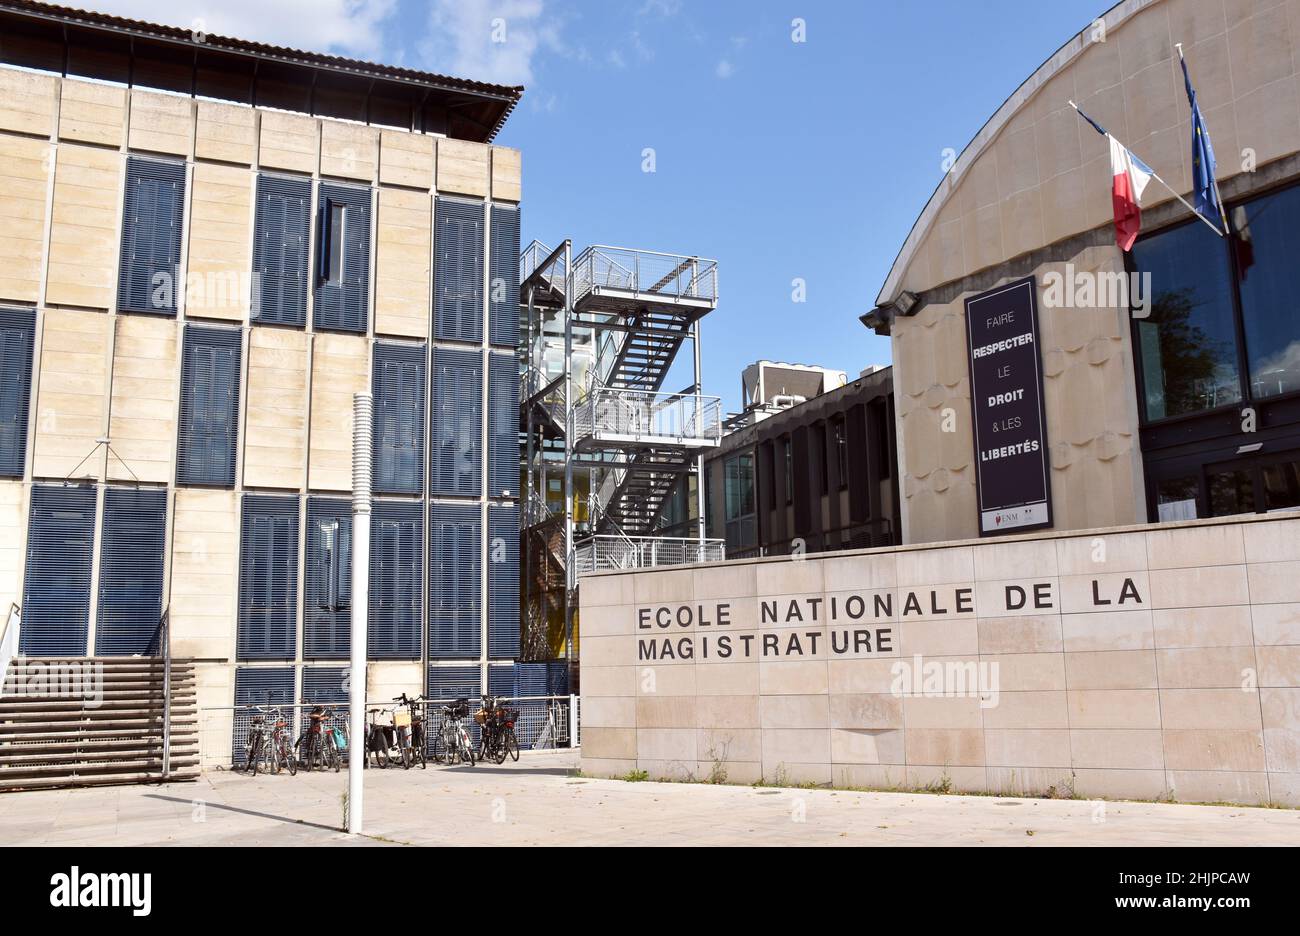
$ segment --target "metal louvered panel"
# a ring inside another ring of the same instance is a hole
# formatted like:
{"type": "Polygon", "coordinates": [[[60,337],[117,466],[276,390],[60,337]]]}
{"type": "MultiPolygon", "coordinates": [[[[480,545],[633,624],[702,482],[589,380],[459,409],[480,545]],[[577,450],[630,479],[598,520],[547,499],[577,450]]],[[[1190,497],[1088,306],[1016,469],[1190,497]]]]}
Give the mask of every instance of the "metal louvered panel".
{"type": "Polygon", "coordinates": [[[234,486],[242,346],[240,329],[203,327],[186,324],[184,338],[184,355],[180,408],[177,483],[234,486]]]}
{"type": "Polygon", "coordinates": [[[373,408],[372,463],[374,491],[381,493],[422,493],[423,474],[426,352],[424,346],[375,343],[372,381],[373,408]]]}
{"type": "Polygon", "coordinates": [[[547,669],[548,663],[516,663],[513,668],[513,672],[516,696],[541,696],[550,695],[547,669]]]}
{"type": "Polygon", "coordinates": [[[313,316],[315,328],[362,333],[367,331],[368,320],[371,192],[369,188],[321,182],[318,203],[318,248],[314,311],[313,316]],[[329,252],[336,244],[341,250],[341,269],[336,280],[329,277],[329,252]],[[337,230],[339,216],[342,220],[342,230],[337,230]]]}
{"type": "Polygon", "coordinates": [[[23,654],[79,656],[87,652],[90,591],[97,492],[93,486],[72,486],[34,485],[31,491],[20,639],[20,649],[23,654]]]}
{"type": "Polygon", "coordinates": [[[368,628],[368,659],[419,659],[421,655],[420,632],[423,598],[422,555],[423,533],[423,511],[421,502],[374,502],[371,527],[370,594],[368,628]]]}
{"type": "Polygon", "coordinates": [[[488,545],[488,657],[496,659],[513,659],[519,655],[521,638],[519,549],[520,543],[519,509],[517,505],[490,505],[488,509],[489,538],[488,545]]]}
{"type": "MultiPolygon", "coordinates": [[[[294,667],[237,667],[235,673],[235,685],[234,702],[235,706],[291,706],[294,701],[294,667]]],[[[241,767],[246,759],[249,718],[235,718],[232,733],[232,763],[241,767]]]]}
{"type": "Polygon", "coordinates": [[[491,208],[491,228],[489,266],[489,339],[492,344],[517,348],[520,340],[519,297],[520,210],[517,205],[493,204],[491,208]]]}
{"type": "Polygon", "coordinates": [[[429,627],[428,650],[430,658],[479,658],[481,649],[481,508],[475,504],[435,504],[429,506],[429,627]]]}
{"type": "Polygon", "coordinates": [[[257,185],[253,271],[256,276],[255,297],[251,318],[256,322],[305,326],[309,272],[309,233],[311,206],[311,183],[309,179],[260,174],[257,185]]]}
{"type": "Polygon", "coordinates": [[[467,698],[473,703],[478,701],[482,694],[480,669],[476,666],[458,665],[456,666],[428,666],[425,696],[434,700],[467,698]]]}
{"type": "Polygon", "coordinates": [[[0,308],[0,476],[21,478],[24,474],[34,347],[36,312],[31,309],[0,308]]]}
{"type": "Polygon", "coordinates": [[[349,667],[309,667],[302,668],[302,680],[301,697],[303,705],[321,704],[326,705],[346,704],[350,701],[348,685],[349,667]]]}
{"type": "Polygon", "coordinates": [[[239,659],[294,659],[296,655],[297,582],[299,509],[298,498],[290,496],[245,495],[242,504],[237,654],[239,659]]]}
{"type": "Polygon", "coordinates": [[[564,660],[547,661],[547,695],[570,695],[570,684],[569,679],[570,671],[568,662],[564,660]]]}
{"type": "Polygon", "coordinates": [[[512,664],[491,664],[488,669],[488,693],[496,696],[515,697],[525,694],[519,691],[516,666],[512,664]]]}
{"type": "Polygon", "coordinates": [[[481,342],[483,337],[483,296],[485,203],[438,197],[436,205],[435,230],[436,265],[435,274],[435,336],[441,340],[481,342]]]}
{"type": "Polygon", "coordinates": [[[95,649],[101,655],[148,654],[161,617],[165,551],[167,498],[165,490],[108,488],[105,493],[101,538],[95,649]]]}
{"type": "Polygon", "coordinates": [[[517,358],[502,354],[489,354],[489,425],[488,492],[491,497],[506,497],[518,495],[522,481],[518,422],[520,386],[517,358]]]}
{"type": "Polygon", "coordinates": [[[350,653],[352,552],[352,522],[350,501],[341,499],[310,498],[307,503],[306,552],[305,556],[303,656],[307,659],[347,659],[350,653]]]}
{"type": "Polygon", "coordinates": [[[179,270],[186,170],[184,163],[129,156],[127,160],[122,234],[118,286],[118,306],[120,310],[175,315],[177,291],[180,287],[179,270]]]}
{"type": "MultiPolygon", "coordinates": [[[[432,427],[433,447],[431,454],[429,488],[431,494],[444,495],[481,496],[482,472],[482,352],[435,347],[433,359],[432,427]]],[[[517,408],[509,423],[517,434],[517,408]]],[[[518,444],[516,435],[516,455],[518,459],[518,444]]]]}

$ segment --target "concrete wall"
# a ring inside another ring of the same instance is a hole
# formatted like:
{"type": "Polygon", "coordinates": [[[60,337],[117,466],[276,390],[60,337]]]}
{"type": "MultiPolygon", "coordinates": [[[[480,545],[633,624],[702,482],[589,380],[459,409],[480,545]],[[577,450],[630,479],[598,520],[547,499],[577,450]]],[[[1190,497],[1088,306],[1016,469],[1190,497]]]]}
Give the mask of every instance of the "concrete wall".
{"type": "Polygon", "coordinates": [[[582,770],[607,777],[642,769],[657,777],[706,779],[720,767],[730,782],[787,781],[890,789],[949,784],[956,790],[1016,793],[1072,792],[1079,796],[1300,805],[1300,518],[1264,516],[1091,531],[1074,537],[1048,534],[790,560],[741,561],[691,568],[595,575],[582,579],[582,770]],[[950,678],[931,683],[934,665],[956,664],[985,679],[964,687],[950,678]],[[764,620],[763,606],[776,609],[776,621],[764,620]],[[916,674],[915,692],[899,679],[916,674]],[[789,620],[792,601],[804,619],[789,620]]]}
{"type": "MultiPolygon", "coordinates": [[[[1033,271],[1038,277],[1071,262],[1078,271],[1121,271],[1123,257],[1111,238],[1083,248],[1070,238],[1111,224],[1109,144],[1068,107],[1071,99],[1183,193],[1190,187],[1189,113],[1175,44],[1181,41],[1216,151],[1221,185],[1241,174],[1248,148],[1258,166],[1300,151],[1300,5],[1279,2],[1248,4],[1227,0],[1129,0],[1106,13],[1104,34],[1088,27],[1055,54],[1009,98],[962,154],[928,203],[895,263],[879,301],[893,301],[903,289],[920,295],[947,287],[915,317],[894,320],[893,342],[905,542],[929,542],[977,534],[963,299],[1033,271]],[[938,433],[937,422],[950,406],[958,419],[958,433],[938,433]],[[1047,260],[1011,270],[1010,262],[1041,250],[1047,260]]],[[[1140,456],[1136,442],[1136,398],[1126,309],[1040,309],[1055,521],[1058,529],[1140,522],[1146,518],[1140,456]]],[[[1166,189],[1153,182],[1142,198],[1144,212],[1173,199],[1166,189]]]]}

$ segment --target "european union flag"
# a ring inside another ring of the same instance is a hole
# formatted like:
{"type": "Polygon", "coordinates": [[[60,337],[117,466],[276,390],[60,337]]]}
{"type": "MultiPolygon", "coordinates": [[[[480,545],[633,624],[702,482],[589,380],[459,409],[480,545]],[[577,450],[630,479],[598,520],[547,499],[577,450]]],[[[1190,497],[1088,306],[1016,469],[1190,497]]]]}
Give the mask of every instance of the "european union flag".
{"type": "Polygon", "coordinates": [[[1217,227],[1223,216],[1215,183],[1216,175],[1216,164],[1211,142],[1184,59],[1180,59],[1191,111],[1192,145],[1192,179],[1195,210],[1217,227]]]}

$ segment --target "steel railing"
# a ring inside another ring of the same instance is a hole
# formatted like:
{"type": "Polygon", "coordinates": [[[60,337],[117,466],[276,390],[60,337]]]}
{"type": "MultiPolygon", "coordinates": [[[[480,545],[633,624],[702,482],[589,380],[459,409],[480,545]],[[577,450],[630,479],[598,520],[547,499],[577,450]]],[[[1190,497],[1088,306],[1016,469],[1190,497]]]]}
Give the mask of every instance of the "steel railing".
{"type": "MultiPolygon", "coordinates": [[[[209,707],[200,710],[200,741],[201,765],[203,769],[242,767],[246,756],[247,741],[252,719],[259,714],[268,717],[267,733],[271,733],[269,715],[277,710],[285,716],[292,743],[297,743],[310,726],[310,712],[319,704],[332,711],[326,727],[348,729],[349,705],[340,703],[305,702],[297,704],[276,704],[209,707]]],[[[503,698],[503,705],[520,710],[515,729],[521,750],[572,747],[573,725],[577,718],[575,695],[503,698]]],[[[455,699],[437,699],[426,702],[426,743],[430,744],[442,725],[441,707],[453,703],[455,699]]],[[[391,712],[396,705],[391,701],[367,702],[367,710],[376,709],[391,712]]],[[[471,716],[463,722],[476,746],[479,730],[471,716]]],[[[481,706],[481,700],[470,699],[470,711],[475,713],[481,706]]],[[[349,753],[355,747],[349,738],[349,753]]],[[[346,753],[341,762],[347,765],[346,753]]]]}
{"type": "Polygon", "coordinates": [[[719,539],[707,539],[702,542],[698,538],[648,537],[598,534],[575,543],[575,563],[579,574],[599,571],[673,566],[726,560],[725,540],[719,539]]]}
{"type": "MultiPolygon", "coordinates": [[[[552,248],[535,239],[521,252],[519,263],[519,274],[521,283],[525,282],[552,253],[552,248]]],[[[564,261],[562,254],[540,275],[553,288],[563,289],[565,277],[564,261]]]]}
{"type": "Polygon", "coordinates": [[[11,662],[19,653],[19,634],[21,614],[18,604],[12,603],[5,621],[3,632],[0,632],[0,698],[4,692],[4,685],[11,662]]]}
{"type": "Polygon", "coordinates": [[[722,437],[722,405],[719,397],[634,390],[601,387],[592,391],[576,405],[574,413],[574,430],[576,439],[610,437],[642,441],[718,444],[722,437]]]}
{"type": "Polygon", "coordinates": [[[718,297],[717,264],[715,260],[697,257],[593,244],[573,260],[574,303],[597,287],[640,293],[651,293],[669,298],[687,298],[716,302],[718,297]]]}

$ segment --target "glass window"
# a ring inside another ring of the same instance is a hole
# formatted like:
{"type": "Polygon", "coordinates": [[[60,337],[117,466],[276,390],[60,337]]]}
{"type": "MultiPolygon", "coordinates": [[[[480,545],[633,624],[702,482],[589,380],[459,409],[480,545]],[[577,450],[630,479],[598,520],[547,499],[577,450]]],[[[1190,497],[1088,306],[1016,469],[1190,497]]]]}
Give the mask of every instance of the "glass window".
{"type": "Polygon", "coordinates": [[[725,464],[724,487],[726,534],[728,545],[740,548],[754,545],[756,538],[756,504],[754,458],[753,453],[744,453],[728,459],[725,464]]]}
{"type": "Polygon", "coordinates": [[[793,472],[793,457],[792,440],[788,436],[783,439],[785,486],[785,502],[788,504],[793,502],[794,485],[793,472]]]}
{"type": "Polygon", "coordinates": [[[1150,276],[1151,306],[1149,317],[1137,320],[1138,349],[1141,359],[1146,418],[1156,420],[1241,402],[1229,261],[1221,240],[1197,221],[1137,241],[1132,252],[1137,270],[1150,276]]]}
{"type": "Polygon", "coordinates": [[[369,290],[371,193],[368,189],[323,182],[319,189],[320,205],[319,209],[316,299],[313,314],[316,328],[364,333],[367,329],[369,290]]]}
{"type": "Polygon", "coordinates": [[[1209,498],[1210,516],[1225,516],[1256,511],[1252,471],[1248,469],[1212,471],[1207,472],[1209,498]]]}
{"type": "Polygon", "coordinates": [[[1179,478],[1167,479],[1156,482],[1157,517],[1159,521],[1170,521],[1196,519],[1198,515],[1197,505],[1199,484],[1195,475],[1179,478]]]}
{"type": "Polygon", "coordinates": [[[1231,217],[1238,263],[1239,286],[1250,379],[1249,391],[1253,399],[1300,391],[1300,263],[1300,187],[1292,187],[1233,208],[1231,217]]]}
{"type": "Polygon", "coordinates": [[[1262,468],[1262,474],[1265,502],[1265,510],[1286,510],[1300,508],[1300,460],[1291,460],[1262,468]]]}
{"type": "Polygon", "coordinates": [[[840,488],[846,487],[848,482],[848,456],[846,427],[844,419],[840,417],[835,420],[834,427],[834,436],[835,456],[837,461],[838,483],[840,488]]]}

